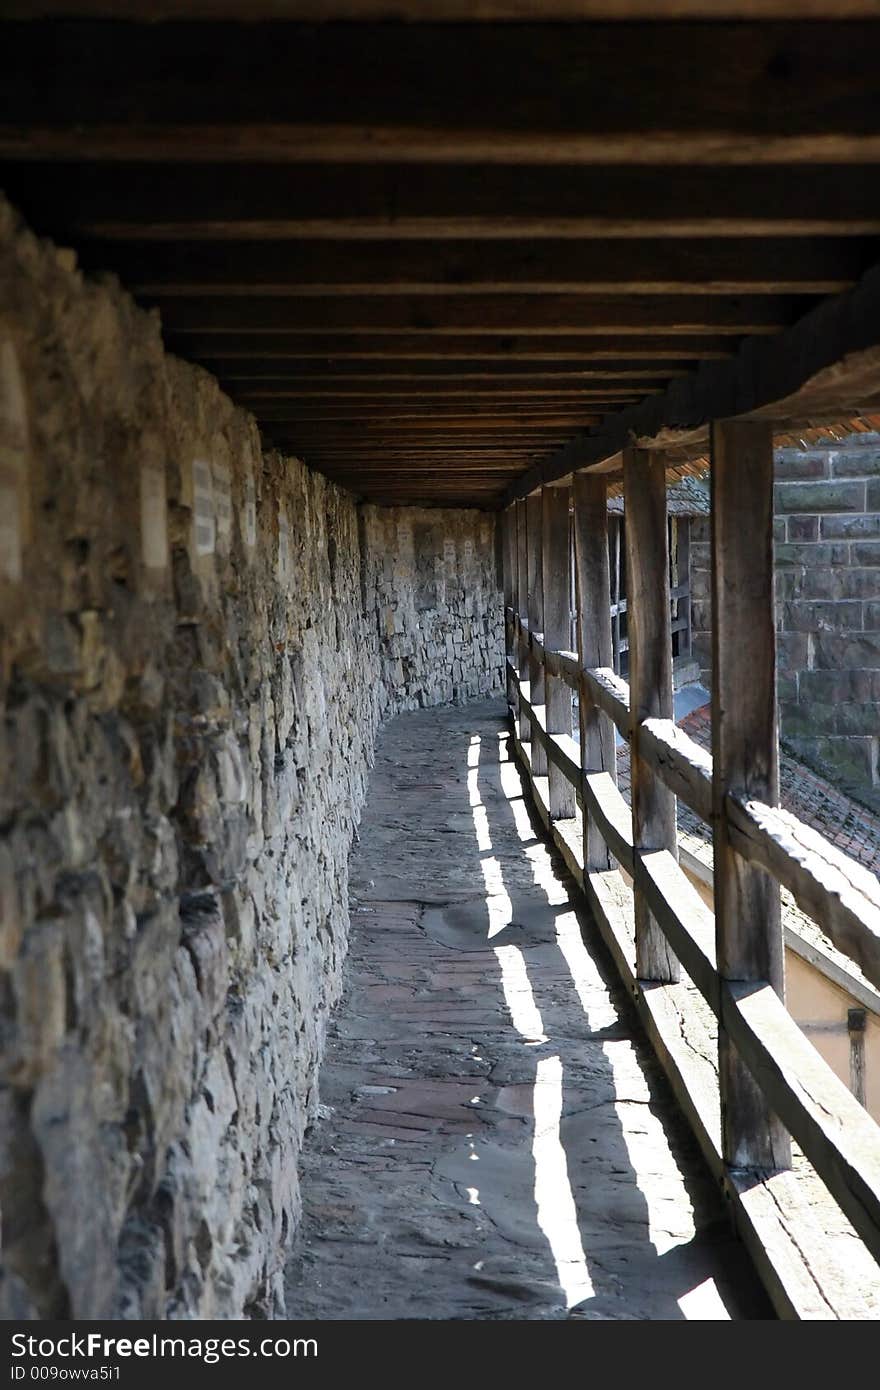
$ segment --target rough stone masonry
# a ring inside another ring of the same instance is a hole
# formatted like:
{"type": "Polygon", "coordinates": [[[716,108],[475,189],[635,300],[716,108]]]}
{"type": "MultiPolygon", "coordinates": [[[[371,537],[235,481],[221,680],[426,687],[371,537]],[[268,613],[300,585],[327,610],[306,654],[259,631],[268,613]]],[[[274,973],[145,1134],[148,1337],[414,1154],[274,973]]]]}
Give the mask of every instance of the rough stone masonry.
{"type": "Polygon", "coordinates": [[[36,240],[0,202],[0,1189],[3,1265],[0,1317],[155,1318],[278,1316],[284,1250],[300,1217],[297,1162],[303,1132],[317,1105],[315,1075],[347,945],[347,865],[379,722],[399,710],[500,690],[503,630],[492,515],[364,506],[296,461],[263,449],[253,419],[230,403],[209,375],[163,353],[158,317],[140,311],[114,280],[84,281],[71,253],[36,240]]]}
{"type": "MultiPolygon", "coordinates": [[[[777,621],[777,680],[781,732],[791,750],[874,810],[880,809],[880,435],[871,431],[804,448],[784,447],[775,452],[775,590],[777,621]]],[[[709,520],[693,519],[690,550],[693,647],[704,681],[711,681],[711,591],[709,520]]]]}

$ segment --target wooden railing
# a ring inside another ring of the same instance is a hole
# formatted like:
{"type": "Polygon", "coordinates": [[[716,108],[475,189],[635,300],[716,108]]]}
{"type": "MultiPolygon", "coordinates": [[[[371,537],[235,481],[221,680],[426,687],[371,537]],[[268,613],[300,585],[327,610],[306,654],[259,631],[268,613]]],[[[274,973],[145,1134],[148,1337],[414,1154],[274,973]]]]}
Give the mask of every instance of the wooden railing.
{"type": "MultiPolygon", "coordinates": [[[[728,422],[713,437],[713,754],[695,744],[673,723],[663,455],[625,452],[631,670],[630,686],[610,669],[605,483],[600,473],[573,475],[578,652],[560,649],[549,638],[568,587],[568,547],[554,544],[554,518],[569,510],[569,486],[543,487],[543,504],[515,502],[506,514],[508,689],[518,752],[527,766],[536,798],[585,895],[703,1147],[738,1209],[743,1231],[772,1291],[781,1280],[778,1255],[768,1250],[767,1215],[756,1217],[756,1188],[790,1166],[792,1135],[872,1255],[880,1262],[880,1128],[807,1040],[785,1007],[779,884],[876,986],[880,988],[880,882],[778,804],[771,527],[772,439],[765,425],[728,422]],[[664,1029],[663,990],[676,989],[681,965],[718,1023],[718,1091],[708,1104],[664,1029]],[[676,860],[675,796],[713,828],[715,911],[707,907],[676,860]],[[632,747],[632,807],[617,790],[613,724],[632,747]],[[522,557],[543,554],[541,596],[522,584],[522,557]],[[581,738],[572,736],[572,691],[577,694],[581,738]]],[[[790,1288],[782,1287],[776,1307],[802,1316],[790,1288]]]]}

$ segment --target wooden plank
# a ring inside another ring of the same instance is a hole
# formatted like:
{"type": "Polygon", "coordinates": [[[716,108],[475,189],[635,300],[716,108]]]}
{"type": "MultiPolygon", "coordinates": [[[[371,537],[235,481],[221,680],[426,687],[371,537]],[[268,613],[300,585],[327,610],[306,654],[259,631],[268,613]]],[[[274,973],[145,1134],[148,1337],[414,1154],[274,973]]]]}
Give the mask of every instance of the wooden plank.
{"type": "MultiPolygon", "coordinates": [[[[532,636],[543,633],[544,627],[543,566],[543,546],[542,537],[543,511],[540,493],[526,499],[526,512],[528,563],[528,615],[529,631],[532,636]]],[[[545,685],[544,668],[535,643],[531,643],[529,649],[528,670],[532,703],[542,706],[545,702],[545,685]]],[[[535,775],[544,776],[548,771],[546,751],[541,741],[532,737],[532,768],[535,775]]]]}
{"type": "MultiPolygon", "coordinates": [[[[827,1195],[807,1173],[758,1173],[729,1169],[722,1156],[716,1048],[709,1018],[688,984],[657,984],[636,979],[633,896],[616,869],[583,873],[581,834],[571,832],[575,821],[551,822],[546,805],[546,778],[534,783],[534,805],[576,882],[582,887],[590,909],[626,989],[632,994],[641,1021],[714,1177],[722,1184],[741,1235],[780,1318],[814,1320],[863,1319],[871,1316],[859,1282],[864,1269],[855,1275],[838,1267],[829,1255],[825,1224],[830,1214],[820,1206],[817,1220],[813,1204],[827,1195]]],[[[514,752],[528,770],[528,750],[513,736],[514,752]]]]}
{"type": "Polygon", "coordinates": [[[626,165],[569,167],[546,164],[434,165],[430,178],[414,178],[411,164],[297,163],[142,163],[41,161],[17,164],[8,160],[3,171],[6,192],[36,227],[59,238],[148,241],[332,239],[416,239],[651,238],[876,236],[880,230],[880,194],[873,180],[854,178],[851,168],[831,162],[811,166],[808,179],[800,165],[639,167],[637,178],[626,165]]]}
{"type": "Polygon", "coordinates": [[[221,293],[199,297],[151,295],[144,301],[160,310],[164,326],[169,333],[230,332],[256,334],[296,331],[302,332],[406,334],[511,332],[565,335],[573,333],[604,335],[612,332],[632,334],[773,334],[795,321],[811,307],[813,299],[802,295],[750,296],[663,295],[555,294],[387,295],[346,295],[302,297],[267,295],[229,296],[221,293]]]}
{"type": "Polygon", "coordinates": [[[609,668],[594,668],[584,672],[587,693],[591,699],[608,714],[624,738],[629,738],[632,726],[629,684],[609,668]]]}
{"type": "Polygon", "coordinates": [[[714,917],[669,850],[637,851],[634,857],[634,879],[636,895],[641,894],[649,907],[654,921],[664,933],[675,955],[716,1015],[719,1011],[719,984],[716,962],[714,917]]]}
{"type": "Polygon", "coordinates": [[[804,1036],[771,985],[727,980],[722,986],[722,1016],[725,1028],[750,1069],[769,1105],[779,1114],[876,1260],[880,1260],[880,1128],[804,1036]]]}
{"type": "Polygon", "coordinates": [[[522,360],[552,362],[576,359],[580,363],[615,361],[622,365],[637,362],[724,360],[734,356],[736,344],[728,337],[700,335],[665,336],[661,335],[548,335],[448,334],[421,336],[414,334],[375,339],[368,335],[288,332],[261,335],[257,341],[221,333],[166,335],[170,347],[192,358],[210,363],[300,359],[382,362],[388,359],[429,362],[491,360],[500,363],[522,360]]]}
{"type": "MultiPolygon", "coordinates": [[[[634,860],[631,811],[617,787],[616,782],[609,771],[591,772],[585,771],[583,775],[583,796],[585,812],[592,822],[613,856],[632,877],[634,871],[634,860]]],[[[589,874],[600,873],[604,871],[587,869],[589,874]]]]}
{"type": "Polygon", "coordinates": [[[670,719],[649,718],[641,722],[639,733],[640,756],[669,789],[707,823],[712,821],[712,757],[690,738],[670,719]]]}
{"type": "Polygon", "coordinates": [[[545,394],[554,398],[564,394],[579,401],[604,403],[639,399],[643,395],[663,388],[667,382],[662,377],[640,380],[590,382],[579,375],[563,376],[539,374],[532,376],[505,374],[472,378],[465,369],[459,375],[431,378],[405,373],[389,376],[379,375],[350,377],[343,371],[316,376],[283,379],[270,386],[252,382],[229,383],[237,398],[256,409],[273,407],[306,396],[352,397],[395,397],[401,394],[415,394],[418,399],[431,400],[448,396],[529,396],[545,394]]]}
{"type": "MultiPolygon", "coordinates": [[[[597,22],[560,31],[557,25],[534,23],[489,29],[467,25],[290,25],[137,26],[78,22],[8,25],[0,76],[9,101],[0,149],[10,155],[189,160],[443,161],[674,164],[710,160],[728,164],[839,159],[861,162],[877,160],[878,101],[871,62],[876,30],[871,23],[826,25],[722,23],[712,25],[680,23],[665,33],[652,23],[630,23],[624,43],[615,24],[597,22]],[[58,71],[51,85],[41,80],[49,63],[58,71]],[[810,92],[810,102],[791,100],[797,90],[810,92]],[[760,78],[761,103],[752,94],[760,78]]],[[[268,0],[227,12],[250,20],[268,0]]],[[[508,7],[542,20],[548,13],[519,5],[508,7]]],[[[398,0],[380,15],[412,11],[398,0]]],[[[277,0],[271,17],[287,17],[277,0]]]]}
{"type": "Polygon", "coordinates": [[[516,505],[505,510],[500,519],[502,547],[505,641],[505,683],[507,703],[511,715],[515,711],[517,694],[511,671],[511,662],[516,654],[517,634],[513,619],[513,611],[517,598],[517,556],[516,505]]]}
{"type": "MultiPolygon", "coordinates": [[[[757,422],[724,421],[713,424],[711,477],[713,840],[718,969],[724,980],[768,981],[784,999],[784,954],[778,885],[765,871],[740,856],[730,841],[726,800],[730,790],[776,804],[779,793],[775,679],[775,628],[772,538],[773,512],[773,443],[770,425],[757,422]]],[[[786,1168],[791,1162],[790,1143],[780,1121],[738,1055],[736,1043],[723,1025],[718,1032],[724,1156],[733,1167],[786,1168]]]]}
{"type": "MultiPolygon", "coordinates": [[[[568,648],[570,621],[569,610],[570,569],[569,488],[559,486],[542,491],[544,645],[549,650],[556,651],[568,648]]],[[[572,695],[567,683],[554,676],[548,674],[545,679],[548,732],[572,736],[572,695]]],[[[572,787],[551,762],[549,774],[550,813],[553,820],[572,817],[575,809],[575,795],[572,787]]]]}
{"type": "Polygon", "coordinates": [[[865,976],[880,989],[880,885],[875,874],[861,866],[787,811],[729,793],[726,799],[727,833],[735,852],[748,862],[760,865],[792,893],[802,910],[817,922],[838,949],[858,963],[865,976]]]}
{"type": "Polygon", "coordinates": [[[506,500],[527,493],[580,467],[605,467],[634,438],[644,445],[659,439],[685,456],[699,456],[705,452],[710,421],[723,417],[763,418],[782,434],[808,422],[848,418],[880,396],[880,266],[867,273],[855,289],[828,300],[770,343],[753,337],[742,344],[736,357],[727,363],[708,363],[698,372],[676,380],[668,392],[645,399],[637,408],[620,411],[591,436],[566,445],[556,457],[532,469],[507,491],[506,500]]]}
{"type": "MultiPolygon", "coordinates": [[[[399,19],[411,22],[453,21],[595,20],[622,20],[679,21],[683,19],[817,19],[875,18],[875,0],[126,0],[126,13],[131,19],[148,20],[288,19],[309,21],[399,19]]],[[[31,20],[36,17],[74,15],[119,19],[118,0],[4,0],[4,14],[31,20]]]]}
{"type": "MultiPolygon", "coordinates": [[[[528,680],[529,670],[529,654],[527,638],[523,634],[523,625],[528,623],[528,550],[526,508],[526,502],[523,500],[516,503],[517,568],[516,591],[519,622],[518,661],[518,673],[520,682],[528,680]]],[[[520,740],[528,742],[531,738],[531,726],[521,698],[518,704],[518,733],[520,740]]]]}
{"type": "MultiPolygon", "coordinates": [[[[633,838],[636,849],[676,851],[675,797],[655,774],[650,763],[641,757],[641,720],[653,717],[672,719],[673,703],[666,495],[666,462],[662,453],[650,453],[630,448],[624,452],[625,537],[628,584],[627,608],[630,661],[629,695],[632,718],[631,757],[633,838]]],[[[671,982],[678,978],[678,964],[666,938],[654,919],[637,883],[635,897],[637,967],[639,978],[671,982]]]]}
{"type": "MultiPolygon", "coordinates": [[[[611,621],[609,609],[610,583],[608,541],[607,484],[600,475],[576,473],[573,478],[573,522],[578,660],[582,668],[603,668],[612,665],[611,621]]],[[[588,697],[586,681],[582,681],[578,693],[579,728],[582,764],[585,772],[605,772],[616,782],[616,754],[614,726],[601,708],[588,697]]],[[[610,867],[604,839],[588,814],[584,816],[584,863],[589,872],[610,867]]]]}
{"type": "Polygon", "coordinates": [[[872,264],[871,253],[859,239],[691,239],[686,242],[647,238],[604,242],[550,239],[528,244],[517,241],[453,242],[377,241],[360,244],[354,257],[349,243],[311,240],[269,242],[179,243],[86,242],[77,248],[83,266],[97,271],[110,263],[134,294],[299,293],[387,293],[406,294],[495,292],[592,293],[831,294],[851,286],[872,264]]]}

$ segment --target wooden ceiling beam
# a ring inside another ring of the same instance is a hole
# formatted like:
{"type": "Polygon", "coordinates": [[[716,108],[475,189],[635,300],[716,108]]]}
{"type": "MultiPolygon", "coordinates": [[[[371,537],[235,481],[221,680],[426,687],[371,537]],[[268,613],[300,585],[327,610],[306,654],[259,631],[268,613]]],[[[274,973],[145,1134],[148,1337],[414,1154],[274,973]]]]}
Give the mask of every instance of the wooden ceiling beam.
{"type": "MultiPolygon", "coordinates": [[[[191,21],[280,20],[302,22],[404,20],[411,23],[464,22],[475,23],[538,20],[560,22],[645,20],[670,24],[689,19],[710,20],[819,19],[876,18],[876,0],[126,0],[125,13],[131,19],[153,23],[157,20],[191,21]]],[[[119,0],[4,0],[4,13],[12,17],[31,20],[67,16],[119,19],[119,0]]]]}
{"type": "Polygon", "coordinates": [[[734,167],[595,167],[534,165],[458,166],[308,164],[138,164],[8,161],[3,172],[6,191],[37,229],[65,242],[98,239],[145,241],[342,239],[503,239],[709,237],[880,236],[880,188],[872,167],[830,164],[734,167]]]}
{"type": "Polygon", "coordinates": [[[653,295],[624,297],[597,295],[493,295],[405,297],[386,296],[280,299],[272,296],[150,299],[149,304],[159,308],[166,331],[173,333],[235,332],[244,335],[291,330],[370,333],[375,335],[501,332],[550,335],[577,332],[603,335],[633,333],[739,335],[777,331],[804,313],[815,302],[806,297],[653,295]]]}
{"type": "Polygon", "coordinates": [[[855,289],[823,302],[792,327],[772,339],[748,338],[730,362],[706,364],[699,372],[677,379],[667,391],[647,398],[636,406],[610,414],[594,433],[569,444],[541,466],[532,469],[508,489],[504,502],[512,501],[579,468],[608,468],[626,446],[673,448],[681,458],[705,453],[709,426],[716,419],[748,418],[769,420],[779,434],[807,425],[852,418],[880,403],[880,265],[867,274],[855,289]]]}
{"type": "Polygon", "coordinates": [[[343,412],[327,407],[304,407],[290,417],[291,428],[306,426],[356,432],[372,429],[392,428],[419,431],[423,429],[453,431],[508,429],[542,429],[555,426],[572,432],[596,424],[599,416],[555,407],[536,407],[528,409],[514,403],[482,410],[476,408],[462,412],[438,408],[428,411],[407,407],[400,409],[364,406],[343,412]]]}
{"type": "Polygon", "coordinates": [[[462,363],[454,361],[423,362],[392,359],[376,362],[320,362],[313,359],[290,359],[285,362],[256,360],[219,367],[217,373],[222,384],[237,388],[277,389],[292,380],[345,381],[388,381],[411,380],[430,382],[461,380],[468,384],[483,381],[503,381],[513,383],[519,380],[537,379],[551,381],[568,379],[583,382],[631,382],[652,385],[678,375],[686,375],[689,369],[688,362],[657,363],[648,361],[623,365],[614,362],[586,365],[576,360],[545,363],[526,360],[504,361],[475,359],[462,363]]]}
{"type": "Polygon", "coordinates": [[[110,265],[133,293],[145,296],[353,294],[587,293],[640,294],[830,294],[848,287],[879,258],[874,239],[835,237],[791,241],[780,238],[652,239],[589,241],[562,240],[458,242],[380,241],[359,243],[355,252],[347,241],[308,240],[273,242],[175,243],[89,242],[78,246],[78,255],[85,268],[103,270],[110,265]]]}
{"type": "Polygon", "coordinates": [[[0,151],[8,156],[155,160],[280,161],[442,161],[685,165],[839,161],[870,162],[880,157],[880,93],[876,79],[877,23],[679,23],[665,30],[653,23],[629,23],[624,40],[617,25],[598,22],[572,29],[535,23],[512,26],[406,25],[178,24],[172,27],[77,21],[6,24],[0,55],[0,86],[6,118],[0,122],[0,151]]]}
{"type": "Polygon", "coordinates": [[[575,334],[565,335],[459,334],[451,333],[426,336],[404,334],[375,339],[366,334],[300,333],[295,331],[262,334],[257,338],[241,337],[233,333],[190,334],[165,332],[168,347],[190,358],[208,363],[219,373],[224,362],[276,361],[279,365],[291,360],[383,362],[390,359],[428,362],[494,360],[499,362],[575,360],[583,364],[591,362],[693,361],[721,359],[733,356],[737,346],[728,336],[596,335],[575,334]]]}

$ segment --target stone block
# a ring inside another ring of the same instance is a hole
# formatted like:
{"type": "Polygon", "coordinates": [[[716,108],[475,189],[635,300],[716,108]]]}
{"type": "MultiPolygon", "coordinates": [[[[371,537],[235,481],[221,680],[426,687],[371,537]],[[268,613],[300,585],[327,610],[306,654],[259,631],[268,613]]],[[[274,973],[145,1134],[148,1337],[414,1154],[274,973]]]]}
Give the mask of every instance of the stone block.
{"type": "Polygon", "coordinates": [[[821,539],[852,539],[859,540],[880,537],[880,504],[874,509],[869,501],[869,510],[865,512],[836,515],[825,515],[820,518],[821,539]]]}
{"type": "Polygon", "coordinates": [[[861,629],[862,605],[857,601],[842,600],[838,601],[794,601],[784,603],[784,630],[792,632],[818,632],[827,631],[844,632],[861,629]]]}
{"type": "Polygon", "coordinates": [[[851,550],[852,564],[859,566],[880,566],[880,539],[876,542],[853,543],[851,550]]]}
{"type": "Polygon", "coordinates": [[[792,542],[805,541],[814,541],[818,539],[819,531],[819,518],[815,515],[792,515],[787,518],[787,539],[792,542]]]}
{"type": "Polygon", "coordinates": [[[875,670],[880,668],[880,633],[834,633],[820,630],[814,637],[814,663],[817,668],[834,670],[863,668],[875,670]]]}
{"type": "Polygon", "coordinates": [[[848,543],[827,544],[821,543],[788,543],[776,546],[774,552],[774,561],[777,566],[828,566],[849,563],[850,552],[848,543]]]}
{"type": "Polygon", "coordinates": [[[859,448],[846,451],[834,452],[831,456],[832,476],[836,478],[880,478],[880,450],[875,443],[871,448],[859,448]]]}
{"type": "Polygon", "coordinates": [[[781,701],[779,710],[782,732],[787,736],[823,734],[832,734],[836,732],[836,706],[832,704],[824,704],[814,701],[781,701]]]}
{"type": "Polygon", "coordinates": [[[807,482],[776,483],[774,491],[774,509],[777,514],[833,512],[857,512],[865,509],[865,483],[853,481],[819,481],[807,482]]]}
{"type": "Polygon", "coordinates": [[[835,706],[836,715],[834,732],[841,735],[854,735],[873,736],[880,733],[880,703],[843,703],[835,706]]]}
{"type": "Polygon", "coordinates": [[[777,480],[823,479],[829,475],[828,455],[826,451],[807,452],[796,449],[784,448],[775,450],[774,459],[774,475],[777,480]]]}
{"type": "Polygon", "coordinates": [[[808,636],[805,632],[781,633],[777,638],[777,668],[784,672],[797,672],[805,669],[808,664],[808,636]]]}

